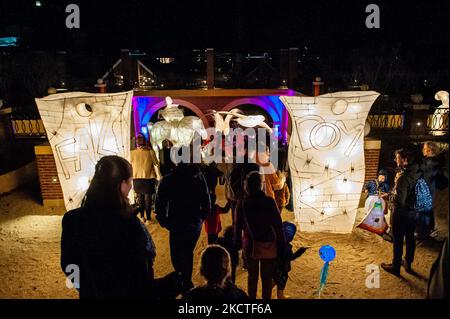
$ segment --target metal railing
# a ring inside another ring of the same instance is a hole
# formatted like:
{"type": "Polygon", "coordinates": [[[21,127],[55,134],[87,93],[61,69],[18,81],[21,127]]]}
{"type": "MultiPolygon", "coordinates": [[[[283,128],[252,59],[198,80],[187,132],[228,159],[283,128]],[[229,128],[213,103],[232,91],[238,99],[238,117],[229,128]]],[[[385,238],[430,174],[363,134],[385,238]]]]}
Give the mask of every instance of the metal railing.
{"type": "Polygon", "coordinates": [[[373,130],[381,129],[386,130],[402,130],[404,126],[404,114],[372,114],[368,115],[367,121],[370,125],[373,130]]]}
{"type": "Polygon", "coordinates": [[[427,121],[427,130],[429,134],[437,136],[440,136],[448,134],[449,124],[449,108],[437,108],[434,112],[434,113],[428,116],[427,121]]]}
{"type": "Polygon", "coordinates": [[[10,118],[13,131],[14,137],[19,138],[46,138],[46,133],[45,128],[41,120],[38,115],[22,114],[13,114],[10,118]]]}

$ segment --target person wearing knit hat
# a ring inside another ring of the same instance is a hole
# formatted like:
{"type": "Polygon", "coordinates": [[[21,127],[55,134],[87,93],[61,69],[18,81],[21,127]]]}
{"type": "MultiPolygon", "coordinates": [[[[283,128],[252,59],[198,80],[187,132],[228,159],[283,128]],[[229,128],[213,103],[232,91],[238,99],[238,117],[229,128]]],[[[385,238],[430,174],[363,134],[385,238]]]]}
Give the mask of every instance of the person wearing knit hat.
{"type": "Polygon", "coordinates": [[[291,269],[291,261],[295,260],[305,253],[305,251],[310,247],[301,247],[294,252],[293,251],[293,247],[291,243],[295,236],[297,229],[296,225],[293,223],[285,221],[282,225],[286,241],[285,253],[280,255],[280,256],[277,260],[273,275],[274,282],[277,287],[277,299],[286,299],[290,297],[284,294],[284,290],[286,286],[288,278],[288,274],[291,269]]]}
{"type": "Polygon", "coordinates": [[[385,169],[381,169],[378,173],[377,179],[371,180],[367,182],[364,188],[366,190],[364,191],[368,193],[368,196],[375,196],[379,195],[381,198],[385,198],[388,196],[389,190],[389,185],[387,181],[388,179],[388,174],[386,170],[385,169]]]}

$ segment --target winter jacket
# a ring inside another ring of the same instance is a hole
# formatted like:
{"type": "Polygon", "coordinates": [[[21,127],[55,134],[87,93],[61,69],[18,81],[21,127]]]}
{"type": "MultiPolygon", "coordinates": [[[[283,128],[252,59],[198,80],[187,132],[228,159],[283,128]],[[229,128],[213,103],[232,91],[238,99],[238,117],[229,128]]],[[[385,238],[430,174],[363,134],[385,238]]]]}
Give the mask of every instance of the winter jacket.
{"type": "Polygon", "coordinates": [[[435,157],[425,157],[422,162],[421,169],[424,174],[424,178],[428,186],[433,197],[433,199],[437,188],[441,190],[449,186],[448,185],[448,178],[444,175],[443,168],[439,160],[435,157]]]}
{"type": "Polygon", "coordinates": [[[175,168],[173,172],[164,177],[161,181],[158,189],[155,206],[155,211],[156,217],[162,227],[164,227],[171,231],[178,231],[187,232],[200,230],[204,220],[211,212],[211,205],[209,191],[203,174],[200,170],[197,165],[192,164],[181,164],[175,168]]]}
{"type": "Polygon", "coordinates": [[[429,278],[427,296],[428,299],[448,299],[449,267],[449,254],[448,237],[445,240],[438,258],[434,263],[431,270],[429,278]]]}
{"type": "Polygon", "coordinates": [[[379,195],[379,192],[384,193],[389,193],[389,184],[386,182],[378,182],[378,180],[376,178],[375,180],[371,180],[367,182],[364,188],[364,189],[368,191],[368,196],[375,196],[379,195]]]}
{"type": "Polygon", "coordinates": [[[165,176],[172,172],[173,170],[176,166],[172,161],[170,157],[171,149],[172,148],[166,148],[166,147],[160,150],[159,149],[159,154],[160,172],[162,176],[165,176]]]}
{"type": "Polygon", "coordinates": [[[263,176],[264,184],[264,190],[266,195],[274,199],[275,201],[275,190],[281,188],[283,184],[283,181],[278,177],[276,173],[272,173],[270,174],[265,174],[261,176],[263,176]]]}
{"type": "Polygon", "coordinates": [[[288,187],[286,183],[280,190],[274,190],[275,198],[276,204],[277,202],[277,206],[279,209],[281,214],[281,212],[282,208],[288,205],[290,198],[290,192],[288,187]]]}
{"type": "Polygon", "coordinates": [[[151,297],[154,292],[153,262],[154,252],[150,252],[153,248],[148,245],[148,241],[139,220],[134,216],[127,219],[114,212],[89,211],[86,207],[68,211],[64,216],[62,222],[61,255],[61,267],[65,273],[67,265],[77,265],[80,270],[80,285],[79,290],[80,298],[124,298],[151,297]]]}
{"type": "Polygon", "coordinates": [[[132,167],[133,167],[133,179],[159,179],[160,177],[159,167],[159,163],[156,157],[155,153],[152,149],[144,148],[139,147],[138,149],[132,150],[130,154],[132,167]]]}
{"type": "Polygon", "coordinates": [[[219,170],[215,164],[211,164],[209,165],[202,165],[201,169],[205,177],[205,178],[210,194],[215,194],[215,192],[219,177],[223,176],[223,172],[219,170]]]}
{"type": "Polygon", "coordinates": [[[260,242],[268,242],[276,240],[279,248],[278,251],[283,254],[286,240],[285,239],[282,224],[282,220],[278,209],[274,200],[266,195],[261,191],[252,196],[248,197],[238,204],[236,211],[236,221],[235,225],[236,229],[235,234],[236,236],[235,241],[238,246],[242,243],[243,250],[251,251],[253,246],[253,240],[260,242]]]}
{"type": "Polygon", "coordinates": [[[416,196],[415,189],[416,183],[419,178],[423,177],[423,173],[420,169],[418,163],[409,165],[399,173],[391,198],[391,205],[393,210],[395,214],[399,214],[406,215],[410,213],[414,212],[414,207],[416,196]]]}

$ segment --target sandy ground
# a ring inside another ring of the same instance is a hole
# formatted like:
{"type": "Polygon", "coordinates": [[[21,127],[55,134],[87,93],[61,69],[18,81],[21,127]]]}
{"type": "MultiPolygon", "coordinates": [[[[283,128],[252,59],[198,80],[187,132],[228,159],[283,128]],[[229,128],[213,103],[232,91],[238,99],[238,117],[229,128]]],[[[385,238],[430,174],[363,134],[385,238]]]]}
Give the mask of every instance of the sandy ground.
{"type": "MultiPolygon", "coordinates": [[[[320,270],[323,264],[317,253],[320,245],[329,244],[336,248],[337,256],[330,266],[328,283],[321,298],[353,298],[382,299],[425,298],[427,280],[431,266],[438,254],[440,242],[433,239],[420,243],[417,248],[416,259],[413,266],[419,276],[409,275],[402,270],[402,279],[396,278],[380,269],[380,288],[366,288],[366,266],[370,264],[378,265],[382,262],[390,261],[392,256],[392,245],[377,235],[361,229],[355,229],[352,234],[344,235],[317,233],[297,234],[294,240],[294,247],[305,246],[314,246],[294,262],[285,293],[293,298],[317,298],[316,291],[318,287],[320,270]]],[[[44,208],[39,202],[35,192],[26,189],[21,189],[0,197],[0,298],[78,298],[76,291],[66,288],[64,275],[60,267],[60,248],[61,220],[64,213],[64,208],[44,208]]],[[[154,222],[149,227],[157,248],[157,255],[155,263],[155,271],[157,278],[172,271],[168,242],[168,232],[154,222]]],[[[448,191],[439,194],[438,204],[440,208],[439,230],[438,237],[442,238],[448,231],[448,191]]],[[[195,250],[195,265],[197,265],[200,253],[207,245],[206,234],[203,232],[195,250]]],[[[245,290],[247,277],[246,271],[239,266],[237,274],[237,284],[245,290]]],[[[194,271],[194,284],[200,284],[202,280],[195,266],[194,271]]],[[[282,215],[284,220],[293,220],[293,213],[284,211],[282,215]]],[[[223,226],[231,224],[229,214],[222,217],[223,226]]],[[[218,189],[219,204],[224,205],[223,190],[218,189]]]]}

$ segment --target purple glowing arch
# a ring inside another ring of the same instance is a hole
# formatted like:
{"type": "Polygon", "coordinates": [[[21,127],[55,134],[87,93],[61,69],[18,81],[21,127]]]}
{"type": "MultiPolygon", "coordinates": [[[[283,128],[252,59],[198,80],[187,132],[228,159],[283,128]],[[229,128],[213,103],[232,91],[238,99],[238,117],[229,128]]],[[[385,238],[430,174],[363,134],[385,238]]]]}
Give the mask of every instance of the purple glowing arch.
{"type": "MultiPolygon", "coordinates": [[[[238,98],[230,102],[219,110],[228,111],[241,105],[246,104],[251,104],[259,106],[267,112],[272,119],[277,136],[279,139],[287,140],[287,135],[289,119],[289,114],[281,100],[279,95],[272,95],[268,96],[257,96],[238,98]]],[[[133,110],[133,116],[135,131],[135,136],[140,133],[142,133],[148,137],[147,124],[151,118],[157,111],[165,106],[165,97],[139,96],[134,96],[132,100],[133,110]]],[[[188,101],[174,98],[173,100],[175,104],[183,105],[191,110],[201,119],[206,127],[208,127],[208,121],[205,115],[200,108],[188,101]]],[[[285,95],[291,96],[294,95],[294,91],[290,90],[285,95]]]]}

